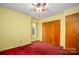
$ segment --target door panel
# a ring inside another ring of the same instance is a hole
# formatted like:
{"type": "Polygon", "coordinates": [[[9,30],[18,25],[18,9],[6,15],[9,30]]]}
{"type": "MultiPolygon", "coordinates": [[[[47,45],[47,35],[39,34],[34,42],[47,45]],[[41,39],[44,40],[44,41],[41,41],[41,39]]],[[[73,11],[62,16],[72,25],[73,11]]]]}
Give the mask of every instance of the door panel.
{"type": "Polygon", "coordinates": [[[43,23],[43,41],[49,43],[50,43],[51,36],[50,38],[51,31],[50,28],[51,28],[50,25],[50,23],[43,23]]]}
{"type": "Polygon", "coordinates": [[[60,46],[60,21],[58,20],[56,21],[55,21],[43,23],[42,28],[43,26],[43,33],[42,31],[43,35],[43,41],[48,43],[52,43],[51,44],[56,46],[60,46]]]}
{"type": "Polygon", "coordinates": [[[54,37],[54,45],[56,46],[60,46],[60,21],[58,20],[59,21],[55,21],[51,23],[52,27],[51,25],[52,37],[52,41],[54,37]]]}
{"type": "Polygon", "coordinates": [[[79,13],[75,14],[66,16],[66,48],[76,48],[79,53],[79,13]]]}

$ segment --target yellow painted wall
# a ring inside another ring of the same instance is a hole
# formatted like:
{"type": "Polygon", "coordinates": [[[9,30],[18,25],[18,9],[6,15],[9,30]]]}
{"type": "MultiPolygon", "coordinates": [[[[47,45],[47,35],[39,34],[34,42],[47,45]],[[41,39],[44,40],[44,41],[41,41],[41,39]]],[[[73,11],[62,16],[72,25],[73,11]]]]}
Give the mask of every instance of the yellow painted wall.
{"type": "MultiPolygon", "coordinates": [[[[0,15],[0,39],[1,39],[1,15],[0,15]]],[[[0,46],[2,45],[0,44],[0,46]]],[[[0,13],[1,14],[1,12],[0,13]]],[[[1,42],[0,42],[1,43],[1,42]]]]}
{"type": "Polygon", "coordinates": [[[29,44],[31,41],[31,17],[27,15],[17,12],[13,10],[8,9],[1,7],[0,8],[0,30],[1,28],[0,33],[1,31],[0,36],[0,50],[2,50],[15,47],[26,44],[29,44]]]}
{"type": "Polygon", "coordinates": [[[42,40],[42,23],[46,22],[53,21],[60,19],[61,23],[60,21],[60,45],[64,47],[65,49],[65,42],[66,36],[65,38],[66,33],[64,32],[66,31],[65,28],[66,30],[65,25],[65,16],[72,14],[77,13],[79,12],[79,6],[74,7],[69,9],[64,10],[63,12],[53,16],[49,16],[51,17],[41,19],[39,23],[40,24],[39,27],[39,39],[42,40]]]}

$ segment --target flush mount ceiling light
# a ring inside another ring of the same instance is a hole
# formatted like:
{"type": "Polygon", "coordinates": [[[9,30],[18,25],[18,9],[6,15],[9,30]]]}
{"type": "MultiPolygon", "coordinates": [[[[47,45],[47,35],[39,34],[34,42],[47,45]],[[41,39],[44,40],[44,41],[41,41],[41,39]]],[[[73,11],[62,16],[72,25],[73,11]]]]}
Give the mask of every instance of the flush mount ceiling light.
{"type": "Polygon", "coordinates": [[[48,4],[44,3],[34,3],[32,4],[33,8],[33,12],[34,11],[44,12],[46,8],[46,5],[48,4]]]}
{"type": "Polygon", "coordinates": [[[46,3],[32,3],[33,10],[35,14],[35,18],[36,17],[44,16],[45,14],[46,9],[47,5],[46,3]]]}

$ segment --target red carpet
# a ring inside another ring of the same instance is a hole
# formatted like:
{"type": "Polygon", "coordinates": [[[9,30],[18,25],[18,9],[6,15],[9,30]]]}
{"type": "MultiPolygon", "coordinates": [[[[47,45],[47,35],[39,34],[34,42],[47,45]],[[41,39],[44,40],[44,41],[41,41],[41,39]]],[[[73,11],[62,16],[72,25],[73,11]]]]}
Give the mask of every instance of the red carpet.
{"type": "Polygon", "coordinates": [[[0,55],[58,55],[69,54],[69,52],[65,50],[60,47],[56,47],[51,45],[51,44],[46,43],[39,41],[35,41],[37,42],[34,42],[31,44],[18,47],[6,50],[0,52],[0,55]]]}

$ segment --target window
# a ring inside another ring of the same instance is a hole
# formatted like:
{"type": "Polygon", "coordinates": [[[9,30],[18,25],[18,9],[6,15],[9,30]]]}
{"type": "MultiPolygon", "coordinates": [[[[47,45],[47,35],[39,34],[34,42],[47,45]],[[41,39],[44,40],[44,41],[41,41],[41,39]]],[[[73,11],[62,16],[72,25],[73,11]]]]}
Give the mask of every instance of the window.
{"type": "Polygon", "coordinates": [[[36,37],[36,23],[32,23],[32,37],[36,37]]]}

